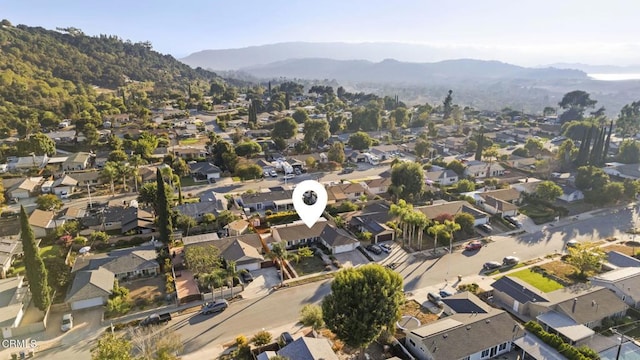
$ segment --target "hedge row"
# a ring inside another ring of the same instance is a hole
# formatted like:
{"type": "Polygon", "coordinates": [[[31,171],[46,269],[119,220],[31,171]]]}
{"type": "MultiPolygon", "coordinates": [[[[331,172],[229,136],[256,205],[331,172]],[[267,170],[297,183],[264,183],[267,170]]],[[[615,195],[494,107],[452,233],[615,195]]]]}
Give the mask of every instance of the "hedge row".
{"type": "Polygon", "coordinates": [[[594,360],[601,359],[597,353],[585,346],[577,348],[565,342],[560,336],[546,332],[539,324],[533,321],[530,321],[525,324],[525,328],[548,345],[554,348],[564,356],[571,360],[594,360]]]}

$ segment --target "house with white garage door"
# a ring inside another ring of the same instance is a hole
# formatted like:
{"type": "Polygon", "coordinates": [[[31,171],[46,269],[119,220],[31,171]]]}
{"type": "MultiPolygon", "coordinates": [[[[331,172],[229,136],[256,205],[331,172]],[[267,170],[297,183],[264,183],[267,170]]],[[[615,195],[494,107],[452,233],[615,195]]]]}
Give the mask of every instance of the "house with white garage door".
{"type": "Polygon", "coordinates": [[[103,268],[98,269],[86,271],[80,271],[75,274],[74,280],[65,300],[66,303],[69,304],[72,310],[77,310],[105,305],[113,290],[115,279],[115,275],[110,271],[103,268]]]}

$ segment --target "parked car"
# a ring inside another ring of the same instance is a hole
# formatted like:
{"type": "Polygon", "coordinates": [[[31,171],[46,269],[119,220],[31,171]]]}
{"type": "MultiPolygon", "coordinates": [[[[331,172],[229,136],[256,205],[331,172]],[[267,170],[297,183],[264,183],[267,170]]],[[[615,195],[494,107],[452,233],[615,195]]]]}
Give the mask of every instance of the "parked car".
{"type": "Polygon", "coordinates": [[[271,170],[270,172],[269,170],[269,176],[274,177],[274,178],[278,176],[277,172],[275,170],[271,170]]]}
{"type": "Polygon", "coordinates": [[[367,250],[377,255],[379,255],[382,253],[382,249],[378,246],[374,244],[369,244],[371,245],[367,245],[366,248],[367,250]]]}
{"type": "Polygon", "coordinates": [[[285,180],[287,180],[295,178],[295,174],[293,174],[289,173],[291,174],[286,174],[284,177],[285,180]]]}
{"type": "Polygon", "coordinates": [[[252,282],[255,279],[249,271],[244,271],[242,272],[241,273],[241,277],[243,281],[243,282],[248,283],[252,282]]]}
{"type": "Polygon", "coordinates": [[[481,224],[476,227],[481,230],[487,233],[491,233],[493,230],[491,226],[487,224],[481,224]]]}
{"type": "Polygon", "coordinates": [[[156,313],[150,315],[139,323],[139,326],[145,327],[147,326],[154,325],[158,325],[164,323],[165,323],[171,320],[171,314],[167,312],[168,313],[164,313],[160,314],[156,313]]]}
{"type": "Polygon", "coordinates": [[[566,247],[574,247],[578,246],[579,242],[577,240],[573,239],[568,241],[567,240],[566,247]]]}
{"type": "Polygon", "coordinates": [[[280,336],[280,340],[285,346],[293,342],[294,340],[292,336],[289,332],[283,332],[280,336]]]}
{"type": "Polygon", "coordinates": [[[263,177],[268,178],[266,177],[270,177],[270,172],[268,171],[264,171],[263,173],[263,177]]]}
{"type": "Polygon", "coordinates": [[[465,246],[465,250],[468,251],[473,251],[481,249],[483,247],[483,243],[479,240],[476,240],[472,241],[465,246]]]}
{"type": "Polygon", "coordinates": [[[388,244],[378,244],[379,247],[386,253],[390,253],[391,251],[392,250],[390,245],[388,244]]]}
{"type": "Polygon", "coordinates": [[[505,220],[515,226],[519,228],[522,227],[522,223],[517,219],[511,216],[508,215],[504,217],[505,220]]]}
{"type": "Polygon", "coordinates": [[[355,170],[352,168],[343,168],[341,172],[338,174],[348,174],[353,172],[355,170]]]}
{"type": "Polygon", "coordinates": [[[427,295],[429,301],[440,308],[443,308],[444,306],[444,302],[442,301],[442,297],[438,294],[431,292],[430,291],[427,295]]]}
{"type": "Polygon", "coordinates": [[[485,270],[489,270],[496,269],[502,267],[502,263],[495,261],[490,261],[483,264],[483,269],[485,270]]]}
{"type": "Polygon", "coordinates": [[[62,318],[61,331],[65,332],[71,330],[73,327],[73,317],[71,313],[67,314],[64,314],[62,318]]]}
{"type": "Polygon", "coordinates": [[[229,305],[227,301],[223,299],[219,299],[214,301],[203,304],[200,313],[204,315],[208,315],[208,314],[221,312],[225,310],[229,305]]]}
{"type": "Polygon", "coordinates": [[[302,173],[302,172],[299,168],[295,168],[294,171],[295,175],[301,175],[302,173]]]}
{"type": "Polygon", "coordinates": [[[453,295],[453,293],[449,291],[445,290],[441,290],[440,289],[439,294],[442,298],[445,298],[453,295]]]}
{"type": "Polygon", "coordinates": [[[385,265],[388,268],[393,270],[397,268],[399,264],[395,262],[391,262],[393,263],[389,263],[385,265]]]}
{"type": "Polygon", "coordinates": [[[514,256],[508,256],[503,259],[503,264],[506,265],[515,265],[519,263],[520,261],[520,259],[514,256]]]}

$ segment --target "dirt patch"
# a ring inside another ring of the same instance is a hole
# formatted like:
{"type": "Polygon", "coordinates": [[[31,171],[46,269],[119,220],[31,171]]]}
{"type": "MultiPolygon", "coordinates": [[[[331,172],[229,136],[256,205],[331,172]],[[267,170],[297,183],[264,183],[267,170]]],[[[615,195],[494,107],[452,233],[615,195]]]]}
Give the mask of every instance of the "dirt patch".
{"type": "Polygon", "coordinates": [[[412,316],[418,319],[422,325],[433,322],[438,320],[439,316],[432,313],[426,308],[421,306],[419,303],[414,300],[407,300],[401,308],[401,315],[407,315],[412,316]]]}
{"type": "Polygon", "coordinates": [[[574,275],[577,270],[575,267],[560,260],[554,261],[542,264],[539,267],[544,270],[548,273],[557,277],[568,284],[572,284],[576,282],[574,275]]]}
{"type": "Polygon", "coordinates": [[[640,253],[640,243],[631,241],[619,244],[615,244],[603,247],[604,252],[616,251],[624,254],[630,256],[634,256],[640,253]]]}
{"type": "Polygon", "coordinates": [[[159,302],[164,301],[166,295],[164,290],[165,284],[164,277],[159,275],[154,277],[130,281],[120,284],[130,290],[129,298],[134,305],[143,309],[146,307],[159,302]]]}

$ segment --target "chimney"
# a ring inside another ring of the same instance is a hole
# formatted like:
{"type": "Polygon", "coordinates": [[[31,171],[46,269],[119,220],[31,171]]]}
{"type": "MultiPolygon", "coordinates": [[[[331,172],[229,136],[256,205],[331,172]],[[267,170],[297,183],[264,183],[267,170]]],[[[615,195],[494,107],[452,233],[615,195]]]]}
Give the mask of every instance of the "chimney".
{"type": "Polygon", "coordinates": [[[577,303],[578,299],[576,298],[573,299],[572,313],[575,313],[577,303]]]}

